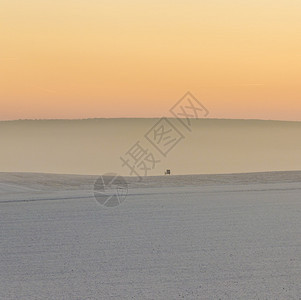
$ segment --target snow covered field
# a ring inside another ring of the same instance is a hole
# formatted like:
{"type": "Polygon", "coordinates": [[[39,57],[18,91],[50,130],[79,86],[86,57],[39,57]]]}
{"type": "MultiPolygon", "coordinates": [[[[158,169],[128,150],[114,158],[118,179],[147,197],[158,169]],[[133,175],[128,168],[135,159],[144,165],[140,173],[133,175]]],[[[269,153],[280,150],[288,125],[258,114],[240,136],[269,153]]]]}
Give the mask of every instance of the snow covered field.
{"type": "Polygon", "coordinates": [[[200,175],[149,177],[140,183],[128,178],[129,189],[127,198],[119,207],[107,208],[98,204],[93,197],[93,184],[97,177],[90,176],[8,173],[0,173],[0,299],[301,299],[301,172],[276,172],[223,175],[200,175]]]}

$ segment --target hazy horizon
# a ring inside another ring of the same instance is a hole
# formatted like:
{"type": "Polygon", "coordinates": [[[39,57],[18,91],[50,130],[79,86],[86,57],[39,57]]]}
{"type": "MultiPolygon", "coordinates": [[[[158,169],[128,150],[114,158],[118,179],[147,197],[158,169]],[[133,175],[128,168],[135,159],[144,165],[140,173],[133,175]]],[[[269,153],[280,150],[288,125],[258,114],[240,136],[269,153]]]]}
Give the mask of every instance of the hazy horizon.
{"type": "MultiPolygon", "coordinates": [[[[156,116],[150,117],[101,117],[97,117],[75,118],[27,118],[21,119],[23,118],[17,119],[1,119],[0,122],[21,121],[76,121],[87,120],[108,119],[158,119],[162,118],[162,117],[170,119],[179,119],[175,117],[166,116],[162,115],[161,117],[154,117],[156,116]]],[[[280,122],[290,122],[294,123],[295,122],[300,124],[301,120],[276,119],[271,119],[249,118],[225,118],[207,117],[205,118],[200,118],[198,119],[209,120],[227,120],[232,121],[230,120],[243,121],[261,121],[280,122]]],[[[180,119],[184,119],[186,118],[182,118],[180,119]]]]}
{"type": "Polygon", "coordinates": [[[146,175],[163,175],[166,169],[171,169],[172,174],[211,174],[301,170],[301,142],[299,138],[301,129],[301,122],[279,121],[220,119],[192,119],[191,133],[176,119],[168,119],[183,136],[180,142],[171,149],[164,157],[155,146],[145,139],[145,135],[153,126],[159,122],[159,118],[99,118],[82,120],[34,120],[4,121],[0,122],[0,132],[2,139],[2,146],[0,150],[0,163],[2,172],[33,172],[71,174],[89,174],[94,175],[114,172],[126,176],[135,174],[129,174],[130,170],[127,166],[123,166],[121,159],[138,140],[143,148],[154,155],[155,160],[159,161],[148,171],[146,175]]]}

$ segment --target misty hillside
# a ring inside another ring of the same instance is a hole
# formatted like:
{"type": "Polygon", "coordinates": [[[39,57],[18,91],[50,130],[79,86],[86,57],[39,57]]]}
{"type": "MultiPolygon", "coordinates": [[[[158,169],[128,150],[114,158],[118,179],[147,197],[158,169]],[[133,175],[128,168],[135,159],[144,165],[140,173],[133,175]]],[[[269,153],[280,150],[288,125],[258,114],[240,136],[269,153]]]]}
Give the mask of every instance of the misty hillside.
{"type": "Polygon", "coordinates": [[[144,176],[146,167],[148,175],[162,175],[166,169],[171,169],[171,174],[199,174],[294,170],[301,170],[301,122],[266,121],[250,120],[229,120],[207,119],[192,120],[191,126],[186,127],[176,119],[169,119],[160,123],[160,119],[88,119],[86,120],[32,120],[6,121],[0,122],[1,147],[0,152],[0,172],[35,172],[97,175],[109,172],[115,172],[125,175],[130,175],[130,166],[134,167],[132,174],[138,173],[144,176]]]}

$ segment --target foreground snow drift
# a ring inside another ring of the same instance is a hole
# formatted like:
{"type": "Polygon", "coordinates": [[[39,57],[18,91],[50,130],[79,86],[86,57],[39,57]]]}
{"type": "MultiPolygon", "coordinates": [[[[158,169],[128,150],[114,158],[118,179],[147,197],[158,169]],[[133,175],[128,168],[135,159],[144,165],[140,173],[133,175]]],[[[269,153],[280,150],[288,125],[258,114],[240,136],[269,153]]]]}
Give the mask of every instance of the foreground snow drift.
{"type": "Polygon", "coordinates": [[[140,183],[130,179],[128,197],[121,205],[115,208],[107,208],[100,205],[93,198],[93,183],[97,177],[32,174],[0,174],[0,226],[1,230],[0,249],[1,256],[0,269],[0,299],[187,299],[301,299],[301,191],[300,172],[277,173],[228,175],[151,177],[140,183]]]}

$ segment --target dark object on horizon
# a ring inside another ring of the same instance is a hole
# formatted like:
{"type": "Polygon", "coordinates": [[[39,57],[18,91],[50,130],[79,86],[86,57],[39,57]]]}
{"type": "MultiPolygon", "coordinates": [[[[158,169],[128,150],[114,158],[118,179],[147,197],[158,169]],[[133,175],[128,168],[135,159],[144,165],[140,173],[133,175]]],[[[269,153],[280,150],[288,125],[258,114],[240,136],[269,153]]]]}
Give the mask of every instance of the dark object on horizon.
{"type": "Polygon", "coordinates": [[[168,169],[165,171],[165,175],[170,175],[171,174],[170,169],[168,169]]]}

